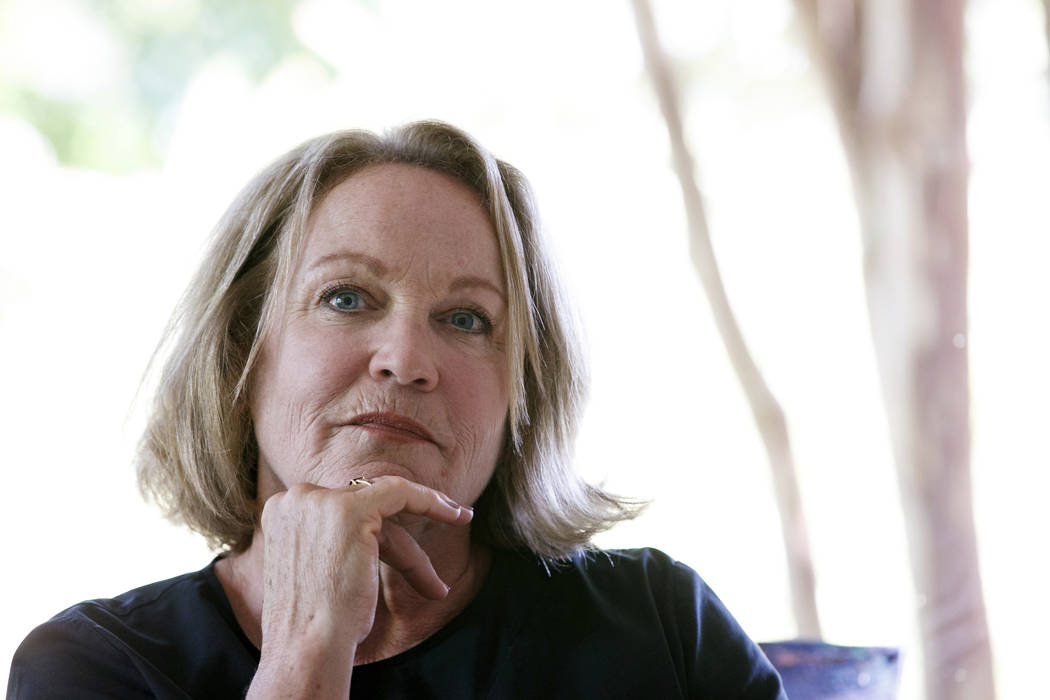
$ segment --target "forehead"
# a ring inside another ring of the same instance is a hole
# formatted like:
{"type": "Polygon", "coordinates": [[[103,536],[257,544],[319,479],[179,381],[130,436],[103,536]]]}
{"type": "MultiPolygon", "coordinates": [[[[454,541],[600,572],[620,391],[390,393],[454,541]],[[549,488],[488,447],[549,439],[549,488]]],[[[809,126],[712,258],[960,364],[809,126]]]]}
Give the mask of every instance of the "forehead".
{"type": "Polygon", "coordinates": [[[329,191],[314,208],[308,222],[300,267],[315,265],[320,258],[346,252],[369,255],[391,263],[417,258],[432,259],[489,276],[502,287],[503,275],[501,270],[497,238],[488,215],[474,192],[463,183],[448,175],[417,166],[398,164],[384,164],[369,167],[348,177],[329,191]]]}

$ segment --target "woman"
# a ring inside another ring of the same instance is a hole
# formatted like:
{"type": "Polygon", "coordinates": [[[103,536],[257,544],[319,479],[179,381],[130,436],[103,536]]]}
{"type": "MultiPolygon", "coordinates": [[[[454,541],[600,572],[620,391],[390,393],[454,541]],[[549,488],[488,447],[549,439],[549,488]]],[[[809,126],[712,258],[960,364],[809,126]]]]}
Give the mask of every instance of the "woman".
{"type": "Polygon", "coordinates": [[[225,551],[208,568],[105,600],[81,603],[34,630],[13,660],[8,697],[451,697],[654,697],[783,698],[776,672],[695,573],[655,550],[594,553],[591,536],[638,513],[639,505],[582,483],[568,466],[583,390],[582,367],[522,175],[451,126],[425,121],[380,137],[364,132],[337,133],[306,142],[259,175],[230,207],[172,326],[178,332],[140,452],[139,484],[171,513],[225,551]]]}

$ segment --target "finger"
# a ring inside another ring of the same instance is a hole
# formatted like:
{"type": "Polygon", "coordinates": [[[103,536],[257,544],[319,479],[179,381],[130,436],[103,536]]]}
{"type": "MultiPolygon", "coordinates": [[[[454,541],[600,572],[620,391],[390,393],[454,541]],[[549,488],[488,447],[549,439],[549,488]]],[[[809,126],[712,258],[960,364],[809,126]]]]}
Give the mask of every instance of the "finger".
{"type": "Polygon", "coordinates": [[[379,539],[379,558],[394,569],[419,593],[425,597],[436,600],[444,599],[450,589],[437,574],[428,556],[416,541],[402,527],[388,520],[384,522],[379,539]]]}
{"type": "Polygon", "coordinates": [[[473,509],[459,504],[441,492],[397,476],[383,476],[376,478],[371,486],[359,488],[354,493],[371,501],[385,519],[404,512],[425,517],[449,524],[468,524],[473,516],[473,509]]]}

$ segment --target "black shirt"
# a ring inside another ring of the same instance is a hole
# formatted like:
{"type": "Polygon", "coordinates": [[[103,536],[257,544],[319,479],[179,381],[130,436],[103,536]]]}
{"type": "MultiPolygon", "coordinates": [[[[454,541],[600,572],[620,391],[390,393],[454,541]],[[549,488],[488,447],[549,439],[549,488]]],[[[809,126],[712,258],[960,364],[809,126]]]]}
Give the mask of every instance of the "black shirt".
{"type": "MultiPolygon", "coordinates": [[[[489,575],[476,598],[450,623],[417,646],[388,659],[353,668],[351,698],[691,698],[772,700],[785,697],[777,673],[704,582],[689,568],[652,549],[592,552],[558,567],[547,568],[532,554],[495,551],[489,575]]],[[[66,610],[33,631],[15,653],[10,676],[7,698],[238,698],[244,695],[259,662],[259,652],[242,633],[211,563],[202,570],[139,588],[112,599],[88,601],[66,610]]]]}

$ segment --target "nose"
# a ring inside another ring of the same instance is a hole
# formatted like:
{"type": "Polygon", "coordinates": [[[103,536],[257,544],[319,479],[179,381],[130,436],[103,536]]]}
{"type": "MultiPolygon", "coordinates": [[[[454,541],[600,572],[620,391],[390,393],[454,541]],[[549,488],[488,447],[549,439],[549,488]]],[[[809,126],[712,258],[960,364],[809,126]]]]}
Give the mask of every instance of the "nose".
{"type": "Polygon", "coordinates": [[[380,332],[378,341],[369,363],[369,373],[377,381],[391,381],[403,386],[410,386],[426,392],[436,388],[438,381],[438,369],[428,329],[422,324],[408,320],[389,319],[380,332]]]}

